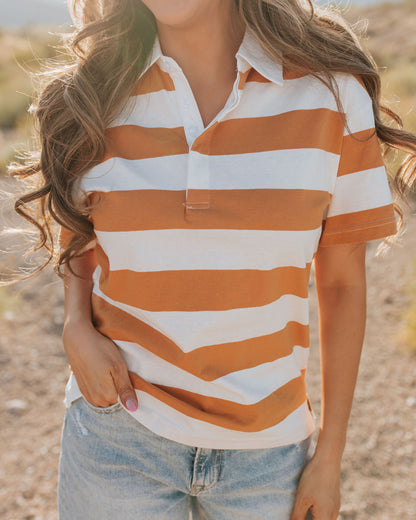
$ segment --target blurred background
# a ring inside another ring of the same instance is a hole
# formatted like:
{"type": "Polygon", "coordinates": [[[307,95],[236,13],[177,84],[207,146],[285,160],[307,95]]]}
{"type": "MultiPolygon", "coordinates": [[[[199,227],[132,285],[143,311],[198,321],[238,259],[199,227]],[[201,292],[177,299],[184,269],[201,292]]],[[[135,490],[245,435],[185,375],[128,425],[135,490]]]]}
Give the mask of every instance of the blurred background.
{"type": "MultiPolygon", "coordinates": [[[[416,241],[415,206],[413,197],[406,218],[406,230],[400,242],[385,255],[376,257],[375,252],[380,241],[369,241],[367,253],[367,272],[368,294],[366,334],[342,467],[342,506],[339,518],[343,520],[414,520],[416,516],[416,315],[416,241]]],[[[69,371],[61,340],[63,317],[63,284],[49,268],[36,277],[16,285],[0,287],[0,517],[6,520],[56,520],[56,489],[61,429],[65,410],[63,402],[64,390],[69,371]]],[[[28,110],[35,84],[30,74],[39,71],[45,58],[63,58],[56,47],[60,42],[59,33],[72,31],[65,0],[0,0],[0,187],[2,191],[0,229],[12,225],[22,226],[24,222],[13,213],[13,182],[6,174],[6,165],[27,147],[32,146],[33,124],[28,110]]],[[[380,68],[384,97],[403,120],[405,128],[416,132],[416,0],[381,1],[377,0],[338,0],[345,18],[359,27],[367,27],[367,36],[361,41],[371,52],[380,68]]],[[[307,376],[307,388],[317,417],[316,424],[318,430],[320,413],[320,394],[318,314],[314,282],[310,280],[311,351],[307,376]]],[[[9,267],[23,265],[24,239],[3,233],[0,237],[0,272],[5,273],[9,267]]],[[[394,172],[399,156],[388,164],[389,173],[394,172]]]]}

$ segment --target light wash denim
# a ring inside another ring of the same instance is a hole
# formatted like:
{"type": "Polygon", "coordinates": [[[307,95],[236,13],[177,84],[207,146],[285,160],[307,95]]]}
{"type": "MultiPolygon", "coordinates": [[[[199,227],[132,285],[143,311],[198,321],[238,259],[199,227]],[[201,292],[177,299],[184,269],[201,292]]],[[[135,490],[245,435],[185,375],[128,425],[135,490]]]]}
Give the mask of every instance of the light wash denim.
{"type": "MultiPolygon", "coordinates": [[[[298,482],[304,467],[313,455],[315,447],[312,435],[299,443],[263,449],[210,449],[189,446],[157,435],[130,416],[120,403],[104,408],[95,407],[83,397],[74,401],[66,411],[62,432],[59,466],[58,493],[59,520],[289,520],[294,504],[298,482]]],[[[309,511],[305,520],[312,520],[312,515],[309,511]]]]}

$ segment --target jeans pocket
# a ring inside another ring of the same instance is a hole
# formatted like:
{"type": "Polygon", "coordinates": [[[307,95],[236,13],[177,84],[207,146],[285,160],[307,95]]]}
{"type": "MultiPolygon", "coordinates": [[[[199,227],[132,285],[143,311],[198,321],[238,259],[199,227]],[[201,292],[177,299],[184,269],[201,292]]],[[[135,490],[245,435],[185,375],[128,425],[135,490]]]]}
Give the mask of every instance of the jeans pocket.
{"type": "Polygon", "coordinates": [[[101,407],[94,405],[90,402],[83,396],[82,397],[82,401],[86,406],[92,410],[97,413],[106,414],[113,413],[123,408],[121,404],[117,402],[106,407],[101,407]]]}

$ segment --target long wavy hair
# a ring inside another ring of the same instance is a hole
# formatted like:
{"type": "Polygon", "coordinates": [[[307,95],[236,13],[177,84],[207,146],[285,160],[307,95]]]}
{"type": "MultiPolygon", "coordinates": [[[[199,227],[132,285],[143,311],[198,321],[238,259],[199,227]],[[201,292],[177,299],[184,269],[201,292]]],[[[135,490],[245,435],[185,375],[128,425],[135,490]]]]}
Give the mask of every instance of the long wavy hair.
{"type": "MultiPolygon", "coordinates": [[[[63,35],[62,46],[71,58],[60,66],[49,67],[43,74],[45,80],[30,108],[35,120],[39,141],[38,149],[27,154],[24,163],[12,162],[9,166],[9,174],[24,181],[31,188],[15,201],[15,211],[37,227],[37,242],[32,251],[47,250],[47,260],[33,272],[38,272],[52,262],[56,273],[62,277],[62,268],[65,263],[71,272],[70,260],[79,254],[94,237],[93,225],[88,217],[91,206],[82,205],[74,196],[74,184],[92,167],[102,161],[105,153],[105,130],[128,100],[145,65],[155,39],[157,28],[153,13],[139,0],[115,0],[104,2],[97,0],[67,0],[74,26],[73,32],[63,35]],[[57,237],[58,225],[65,227],[71,238],[64,248],[59,247],[57,237]]],[[[400,117],[381,100],[381,83],[376,64],[367,50],[362,47],[359,36],[336,10],[317,6],[310,0],[235,0],[238,13],[247,30],[251,32],[270,56],[281,62],[284,68],[300,74],[312,74],[327,85],[335,97],[340,113],[342,108],[334,76],[336,72],[352,73],[361,79],[372,100],[376,131],[384,158],[392,152],[400,153],[401,161],[394,175],[389,174],[389,183],[397,197],[405,201],[416,177],[416,135],[404,130],[400,117]],[[382,121],[381,113],[388,117],[388,122],[382,121]]],[[[404,224],[403,213],[398,203],[394,201],[394,207],[399,216],[398,225],[399,233],[404,224]]],[[[395,241],[389,236],[382,244],[381,250],[395,241]]]]}

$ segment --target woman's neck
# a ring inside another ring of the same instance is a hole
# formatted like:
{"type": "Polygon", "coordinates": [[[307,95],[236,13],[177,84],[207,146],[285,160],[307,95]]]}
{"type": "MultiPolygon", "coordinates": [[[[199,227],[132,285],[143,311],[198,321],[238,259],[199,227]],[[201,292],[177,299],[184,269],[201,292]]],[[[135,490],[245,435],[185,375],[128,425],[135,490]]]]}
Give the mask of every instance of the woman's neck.
{"type": "Polygon", "coordinates": [[[200,13],[197,19],[189,20],[186,25],[180,27],[157,23],[160,44],[163,54],[172,58],[177,62],[189,80],[197,83],[206,82],[208,78],[212,78],[213,82],[221,82],[235,76],[236,67],[235,56],[243,38],[245,28],[239,17],[234,2],[230,3],[226,2],[217,4],[213,1],[212,8],[208,7],[206,13],[200,13]]]}

